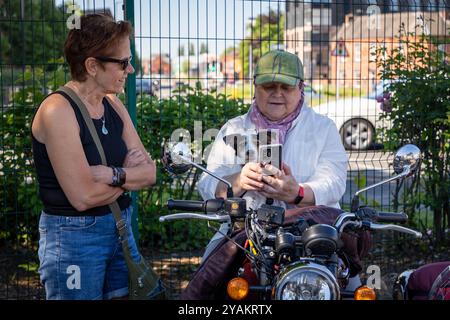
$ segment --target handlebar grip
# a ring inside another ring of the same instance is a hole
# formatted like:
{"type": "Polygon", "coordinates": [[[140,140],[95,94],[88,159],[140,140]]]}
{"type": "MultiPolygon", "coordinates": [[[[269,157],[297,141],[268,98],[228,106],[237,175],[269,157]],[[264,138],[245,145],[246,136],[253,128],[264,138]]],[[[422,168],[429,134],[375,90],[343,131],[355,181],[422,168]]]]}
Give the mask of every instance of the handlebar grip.
{"type": "Polygon", "coordinates": [[[169,199],[167,202],[167,208],[170,210],[182,210],[194,212],[205,212],[205,203],[204,201],[184,200],[177,200],[169,199]]]}
{"type": "Polygon", "coordinates": [[[406,223],[408,220],[408,215],[404,213],[384,212],[378,212],[377,218],[377,222],[386,222],[391,223],[389,222],[396,223],[406,223]]]}
{"type": "Polygon", "coordinates": [[[223,209],[224,203],[224,199],[219,198],[217,199],[210,199],[205,201],[185,200],[179,200],[169,199],[167,202],[167,208],[170,210],[180,210],[194,212],[213,213],[223,209]]]}

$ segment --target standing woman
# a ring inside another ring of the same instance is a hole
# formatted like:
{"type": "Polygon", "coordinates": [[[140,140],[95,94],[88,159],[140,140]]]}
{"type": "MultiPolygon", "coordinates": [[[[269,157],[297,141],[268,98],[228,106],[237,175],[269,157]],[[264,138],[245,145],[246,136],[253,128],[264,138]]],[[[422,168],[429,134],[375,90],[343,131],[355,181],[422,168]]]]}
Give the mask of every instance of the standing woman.
{"type": "Polygon", "coordinates": [[[81,29],[71,29],[64,45],[65,56],[70,68],[72,79],[66,84],[85,104],[93,121],[105,153],[108,166],[103,166],[94,141],[74,101],[65,93],[58,91],[46,97],[36,112],[32,125],[33,154],[39,185],[39,194],[44,206],[39,223],[40,238],[39,243],[40,277],[46,291],[46,299],[109,299],[128,296],[128,271],[123,254],[114,217],[107,205],[117,200],[122,212],[122,218],[127,221],[128,239],[133,259],[138,260],[139,256],[130,225],[132,212],[129,190],[138,190],[154,184],[156,180],[155,164],[146,151],[123,104],[115,95],[123,91],[126,77],[135,71],[131,64],[130,39],[132,28],[129,22],[115,22],[109,14],[91,14],[81,17],[81,29]],[[119,180],[117,173],[124,171],[119,180]]]}

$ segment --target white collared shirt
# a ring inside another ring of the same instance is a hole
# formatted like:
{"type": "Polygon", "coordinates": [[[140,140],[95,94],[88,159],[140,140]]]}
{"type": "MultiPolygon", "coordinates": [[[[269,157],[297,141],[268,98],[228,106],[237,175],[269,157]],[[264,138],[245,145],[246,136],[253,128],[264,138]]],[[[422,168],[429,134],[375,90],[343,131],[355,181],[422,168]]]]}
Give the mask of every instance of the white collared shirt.
{"type": "MultiPolygon", "coordinates": [[[[345,192],[346,182],[348,157],[343,146],[337,129],[333,121],[325,116],[319,114],[304,104],[299,115],[294,121],[290,129],[287,133],[283,147],[282,159],[291,169],[293,175],[297,182],[310,187],[314,194],[316,205],[324,205],[339,208],[339,201],[345,192]]],[[[207,162],[207,169],[223,178],[241,171],[243,165],[237,161],[234,149],[223,141],[223,137],[230,134],[243,133],[251,130],[256,131],[248,113],[230,120],[221,128],[210,150],[207,162]]],[[[218,180],[204,173],[198,183],[198,189],[204,200],[214,198],[218,180]]],[[[247,201],[247,208],[258,209],[267,199],[257,191],[249,191],[243,196],[247,201]]],[[[275,200],[273,204],[289,208],[293,206],[282,201],[275,200]]]]}

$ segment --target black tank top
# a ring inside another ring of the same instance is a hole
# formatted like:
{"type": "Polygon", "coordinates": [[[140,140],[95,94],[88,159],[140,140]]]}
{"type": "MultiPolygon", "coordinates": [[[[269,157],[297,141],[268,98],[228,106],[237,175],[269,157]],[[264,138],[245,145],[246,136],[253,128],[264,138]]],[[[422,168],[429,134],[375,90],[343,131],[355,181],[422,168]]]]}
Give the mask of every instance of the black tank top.
{"type": "MultiPolygon", "coordinates": [[[[45,144],[39,143],[32,133],[32,143],[34,163],[36,169],[39,188],[39,195],[43,203],[45,212],[49,214],[69,216],[94,215],[103,215],[112,211],[106,206],[95,207],[82,212],[77,211],[68,200],[56,178],[53,168],[49,159],[45,144]]],[[[123,126],[123,122],[119,116],[106,98],[102,101],[105,110],[104,113],[105,125],[108,130],[108,135],[102,134],[101,129],[103,124],[101,119],[93,119],[94,124],[105,153],[107,164],[121,167],[127,154],[127,148],[125,143],[122,138],[123,126]]],[[[74,101],[66,93],[58,91],[52,94],[60,94],[68,100],[74,111],[80,128],[80,138],[88,163],[92,166],[101,164],[101,159],[94,141],[84,120],[82,115],[74,101]]],[[[127,194],[122,194],[117,200],[122,211],[130,205],[132,198],[127,194]]]]}

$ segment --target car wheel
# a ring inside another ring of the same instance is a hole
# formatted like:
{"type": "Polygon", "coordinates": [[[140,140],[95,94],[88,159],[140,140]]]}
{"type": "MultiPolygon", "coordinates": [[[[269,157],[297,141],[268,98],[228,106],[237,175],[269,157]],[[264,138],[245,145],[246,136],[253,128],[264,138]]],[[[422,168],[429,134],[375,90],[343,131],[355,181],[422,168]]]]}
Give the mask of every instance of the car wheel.
{"type": "Polygon", "coordinates": [[[374,137],[374,128],[372,124],[368,121],[364,119],[352,119],[344,123],[340,131],[343,144],[346,149],[353,150],[366,150],[372,145],[374,137]]]}

